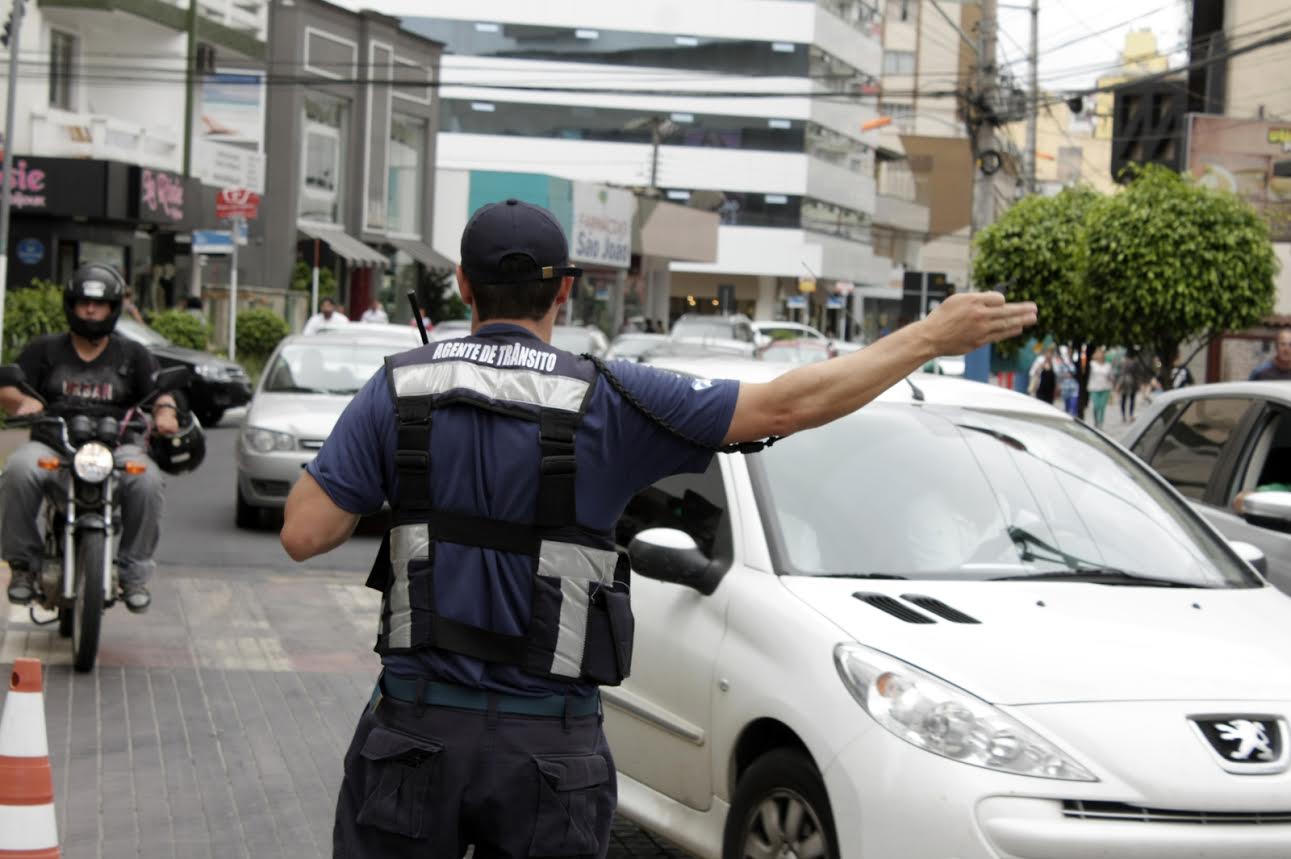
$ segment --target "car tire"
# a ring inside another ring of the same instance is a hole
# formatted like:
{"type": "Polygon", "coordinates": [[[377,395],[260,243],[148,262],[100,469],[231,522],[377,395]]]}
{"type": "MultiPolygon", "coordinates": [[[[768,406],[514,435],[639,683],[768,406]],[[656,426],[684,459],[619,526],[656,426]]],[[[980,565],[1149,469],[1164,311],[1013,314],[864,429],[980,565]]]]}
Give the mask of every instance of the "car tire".
{"type": "Polygon", "coordinates": [[[263,520],[262,510],[246,501],[239,485],[237,490],[235,519],[237,527],[241,529],[256,530],[261,529],[263,520]]]}
{"type": "Polygon", "coordinates": [[[197,416],[203,427],[208,429],[217,427],[226,410],[223,408],[210,407],[197,412],[197,416]]]}
{"type": "Polygon", "coordinates": [[[803,859],[839,859],[839,849],[827,794],[821,776],[812,762],[803,752],[793,749],[776,749],[757,759],[746,771],[738,782],[726,821],[723,842],[723,859],[747,859],[760,856],[793,855],[803,859]],[[786,823],[794,830],[786,833],[786,823]]]}

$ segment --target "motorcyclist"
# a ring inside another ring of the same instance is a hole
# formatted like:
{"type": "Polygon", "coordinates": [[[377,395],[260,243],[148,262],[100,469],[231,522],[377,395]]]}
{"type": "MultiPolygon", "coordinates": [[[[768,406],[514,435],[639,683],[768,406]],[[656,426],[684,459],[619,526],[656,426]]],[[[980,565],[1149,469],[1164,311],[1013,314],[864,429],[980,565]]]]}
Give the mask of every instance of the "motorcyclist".
{"type": "MultiPolygon", "coordinates": [[[[124,301],[125,281],[113,267],[90,263],[78,267],[64,287],[63,304],[70,332],[34,338],[17,359],[29,385],[43,396],[51,411],[64,415],[85,412],[123,418],[127,410],[151,392],[158,361],[142,346],[113,333],[124,301]]],[[[58,478],[58,473],[39,468],[38,459],[57,455],[54,449],[35,439],[20,446],[7,460],[0,486],[0,554],[13,572],[7,592],[10,603],[26,605],[36,596],[44,550],[37,518],[47,485],[58,478]]],[[[117,462],[146,460],[147,468],[140,474],[122,474],[118,488],[122,513],[122,533],[117,557],[123,601],[131,612],[144,612],[152,600],[146,585],[154,569],[153,556],[159,539],[164,487],[162,472],[130,435],[116,451],[117,462]]],[[[14,386],[0,389],[0,406],[11,415],[35,415],[47,407],[14,386]]],[[[161,394],[151,405],[155,431],[167,436],[179,430],[177,406],[170,394],[161,394]]]]}

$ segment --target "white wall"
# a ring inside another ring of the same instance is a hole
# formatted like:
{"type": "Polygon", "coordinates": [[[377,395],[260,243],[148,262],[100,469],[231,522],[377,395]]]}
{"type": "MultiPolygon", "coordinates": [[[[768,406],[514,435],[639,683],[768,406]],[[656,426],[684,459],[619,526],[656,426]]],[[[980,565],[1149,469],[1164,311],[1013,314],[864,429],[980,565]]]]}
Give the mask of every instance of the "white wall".
{"type": "MultiPolygon", "coordinates": [[[[31,106],[48,104],[48,82],[44,75],[19,74],[16,86],[16,102],[15,125],[13,136],[14,152],[29,153],[31,139],[29,113],[31,106]]],[[[19,41],[20,58],[48,55],[47,29],[40,6],[28,2],[23,19],[19,41]]],[[[7,75],[9,52],[7,48],[0,47],[0,68],[5,72],[0,79],[0,111],[7,110],[7,75]]]]}
{"type": "Polygon", "coordinates": [[[468,170],[436,169],[434,188],[435,195],[432,248],[453,261],[460,262],[460,240],[468,219],[470,175],[468,170]]]}
{"type": "Polygon", "coordinates": [[[721,226],[718,235],[718,258],[715,263],[703,264],[672,262],[672,272],[687,272],[741,274],[798,278],[809,277],[814,273],[818,278],[851,280],[857,283],[878,283],[886,280],[890,266],[889,261],[874,255],[871,246],[803,230],[755,227],[721,226]]]}
{"type": "Polygon", "coordinates": [[[814,43],[836,57],[862,71],[878,77],[881,73],[883,48],[879,39],[865,35],[841,19],[819,7],[815,9],[814,43]]]}

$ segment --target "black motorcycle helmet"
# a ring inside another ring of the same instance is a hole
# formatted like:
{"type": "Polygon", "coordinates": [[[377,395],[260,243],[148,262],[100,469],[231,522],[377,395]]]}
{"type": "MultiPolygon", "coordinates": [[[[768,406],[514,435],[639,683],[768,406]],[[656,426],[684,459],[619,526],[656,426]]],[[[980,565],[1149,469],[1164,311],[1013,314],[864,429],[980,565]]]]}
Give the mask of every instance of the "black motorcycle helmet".
{"type": "Polygon", "coordinates": [[[181,410],[178,414],[180,429],[175,435],[164,435],[153,429],[149,439],[149,454],[163,471],[172,475],[182,474],[196,469],[204,459],[206,449],[204,431],[200,423],[191,411],[181,410]]]}
{"type": "Polygon", "coordinates": [[[63,302],[65,315],[70,331],[91,340],[97,340],[108,335],[113,331],[121,313],[125,290],[125,282],[121,275],[111,266],[95,263],[79,266],[65,286],[63,302]],[[110,316],[102,321],[89,321],[79,318],[74,311],[77,300],[94,300],[107,302],[111,308],[110,316]]]}

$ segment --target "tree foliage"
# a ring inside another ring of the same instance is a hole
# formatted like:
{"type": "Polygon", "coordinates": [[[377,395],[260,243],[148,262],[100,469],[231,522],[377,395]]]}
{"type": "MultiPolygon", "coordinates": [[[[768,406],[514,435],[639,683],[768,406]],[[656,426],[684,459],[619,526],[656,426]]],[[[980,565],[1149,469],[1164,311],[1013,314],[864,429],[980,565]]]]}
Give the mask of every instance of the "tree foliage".
{"type": "Polygon", "coordinates": [[[262,360],[268,357],[280,340],[289,335],[289,327],[283,318],[273,311],[266,308],[255,308],[238,312],[236,320],[236,344],[239,357],[262,360]]]}
{"type": "Polygon", "coordinates": [[[1226,330],[1238,330],[1256,324],[1273,310],[1276,264],[1267,224],[1253,207],[1235,195],[1207,189],[1163,167],[1153,165],[1138,171],[1127,187],[1108,197],[1086,188],[1069,189],[1051,198],[1033,197],[1023,200],[977,236],[973,275],[976,283],[988,285],[1011,281],[1009,299],[1036,301],[1039,315],[1034,335],[1072,344],[1124,345],[1157,357],[1162,363],[1163,384],[1169,386],[1169,369],[1181,343],[1210,339],[1226,330]]]}
{"type": "Polygon", "coordinates": [[[52,282],[34,279],[29,287],[10,291],[6,297],[3,354],[4,364],[14,361],[29,341],[41,335],[66,331],[68,326],[63,306],[63,291],[61,286],[52,282]]]}
{"type": "MultiPolygon", "coordinates": [[[[312,288],[312,267],[303,260],[298,260],[294,266],[291,284],[291,289],[309,292],[312,288]]],[[[324,298],[335,298],[337,293],[337,285],[335,275],[330,268],[320,267],[318,297],[320,301],[324,298]]]]}
{"type": "Polygon", "coordinates": [[[177,345],[198,350],[206,350],[209,332],[206,322],[185,310],[169,309],[154,314],[151,319],[151,328],[177,345]]]}
{"type": "Polygon", "coordinates": [[[1107,340],[1132,345],[1158,357],[1165,376],[1181,343],[1210,339],[1224,331],[1251,327],[1273,311],[1277,265],[1267,223],[1248,203],[1233,194],[1205,188],[1165,168],[1154,164],[1139,172],[1128,187],[1091,209],[1086,224],[1087,263],[1083,277],[1098,300],[1096,309],[1114,323],[1107,340]]]}

